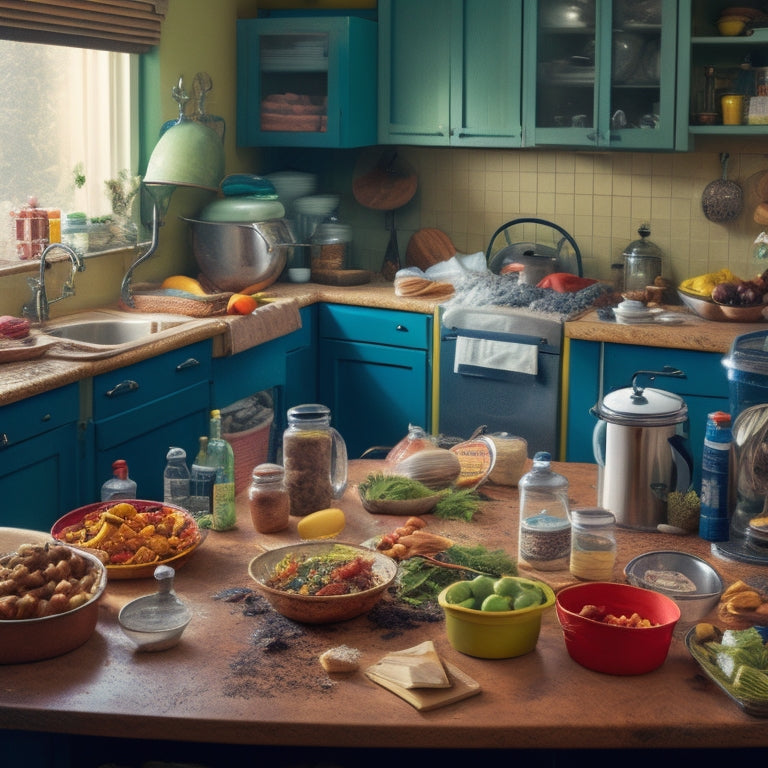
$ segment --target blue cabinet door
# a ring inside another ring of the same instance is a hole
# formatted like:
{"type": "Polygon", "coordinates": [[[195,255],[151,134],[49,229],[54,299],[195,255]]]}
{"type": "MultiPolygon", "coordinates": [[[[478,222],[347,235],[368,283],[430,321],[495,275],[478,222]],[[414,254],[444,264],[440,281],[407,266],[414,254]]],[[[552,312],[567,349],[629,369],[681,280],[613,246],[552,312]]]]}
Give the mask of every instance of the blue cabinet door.
{"type": "Polygon", "coordinates": [[[239,146],[283,146],[340,148],[372,145],[376,143],[376,108],[377,23],[373,21],[356,17],[296,17],[291,18],[241,19],[237,21],[237,142],[239,146]]]}
{"type": "Polygon", "coordinates": [[[350,458],[357,458],[367,449],[374,446],[393,446],[408,433],[409,423],[430,429],[429,395],[430,367],[427,351],[327,339],[321,339],[319,345],[320,368],[319,377],[319,399],[331,409],[333,426],[338,430],[345,440],[350,458]]]}
{"type": "Polygon", "coordinates": [[[405,0],[381,0],[378,5],[379,23],[379,142],[383,144],[474,146],[520,146],[522,133],[521,100],[522,78],[522,0],[420,0],[416,3],[405,0]]]}
{"type": "Polygon", "coordinates": [[[46,530],[62,515],[80,505],[78,475],[81,465],[81,453],[82,443],[79,439],[79,389],[76,383],[0,408],[0,525],[46,530]]]}
{"type": "Polygon", "coordinates": [[[678,2],[664,0],[642,3],[615,3],[611,0],[590,0],[569,6],[556,0],[533,0],[525,5],[523,112],[524,118],[524,146],[555,145],[618,149],[674,149],[676,139],[676,100],[678,54],[678,2]]]}

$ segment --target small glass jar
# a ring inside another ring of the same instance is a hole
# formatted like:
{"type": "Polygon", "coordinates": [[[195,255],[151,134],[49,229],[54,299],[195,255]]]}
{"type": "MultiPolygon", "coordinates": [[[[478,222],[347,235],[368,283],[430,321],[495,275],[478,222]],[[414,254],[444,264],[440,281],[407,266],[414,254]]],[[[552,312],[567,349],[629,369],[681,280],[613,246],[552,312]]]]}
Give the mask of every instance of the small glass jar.
{"type": "Polygon", "coordinates": [[[611,512],[602,508],[571,509],[570,515],[572,528],[570,563],[570,573],[576,578],[588,581],[612,581],[616,558],[615,517],[611,512]]]}
{"type": "Polygon", "coordinates": [[[273,533],[281,531],[288,527],[290,514],[290,499],[284,483],[284,468],[278,464],[265,463],[254,467],[252,474],[252,480],[248,493],[249,503],[251,516],[254,527],[259,533],[273,533]]]}
{"type": "Polygon", "coordinates": [[[319,224],[311,239],[311,270],[315,274],[333,270],[341,270],[348,266],[349,256],[348,252],[352,238],[351,229],[348,225],[342,224],[337,221],[330,221],[319,224]]]}
{"type": "Polygon", "coordinates": [[[87,254],[89,250],[89,228],[86,214],[81,212],[68,213],[62,223],[62,242],[75,250],[81,255],[87,254]]]}

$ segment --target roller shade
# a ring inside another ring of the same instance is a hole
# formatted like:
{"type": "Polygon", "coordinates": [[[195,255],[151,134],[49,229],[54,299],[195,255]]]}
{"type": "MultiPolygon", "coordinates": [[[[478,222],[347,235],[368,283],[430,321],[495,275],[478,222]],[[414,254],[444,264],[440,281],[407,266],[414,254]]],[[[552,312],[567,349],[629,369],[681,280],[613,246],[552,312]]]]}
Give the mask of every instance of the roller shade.
{"type": "Polygon", "coordinates": [[[0,38],[25,42],[41,43],[133,53],[142,53],[159,44],[162,23],[167,11],[168,0],[68,0],[64,2],[51,0],[0,0],[0,38]]]}

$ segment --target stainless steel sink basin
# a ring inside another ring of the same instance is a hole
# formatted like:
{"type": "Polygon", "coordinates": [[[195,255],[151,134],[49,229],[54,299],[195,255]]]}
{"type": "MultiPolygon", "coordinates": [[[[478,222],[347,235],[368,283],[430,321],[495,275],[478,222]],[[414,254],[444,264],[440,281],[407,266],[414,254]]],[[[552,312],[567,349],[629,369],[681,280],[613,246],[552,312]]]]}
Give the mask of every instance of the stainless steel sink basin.
{"type": "Polygon", "coordinates": [[[94,310],[51,322],[41,329],[42,333],[60,341],[49,348],[48,356],[83,360],[105,358],[147,344],[199,324],[211,322],[209,318],[204,319],[165,313],[154,313],[140,316],[111,310],[94,310]]]}
{"type": "Polygon", "coordinates": [[[76,322],[58,327],[46,329],[47,335],[71,341],[80,342],[97,345],[120,345],[141,339],[160,330],[156,321],[138,319],[136,320],[95,320],[76,322]]]}

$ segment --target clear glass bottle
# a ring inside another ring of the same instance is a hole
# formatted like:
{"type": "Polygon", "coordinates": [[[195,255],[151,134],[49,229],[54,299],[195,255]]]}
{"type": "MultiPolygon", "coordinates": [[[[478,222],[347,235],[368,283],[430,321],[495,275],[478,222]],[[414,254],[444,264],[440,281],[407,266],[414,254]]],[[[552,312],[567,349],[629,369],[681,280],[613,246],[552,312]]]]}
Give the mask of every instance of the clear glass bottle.
{"type": "Polygon", "coordinates": [[[164,473],[164,503],[171,503],[188,510],[190,493],[190,472],[186,463],[186,452],[180,447],[170,447],[166,457],[167,463],[164,473]]]}
{"type": "Polygon", "coordinates": [[[216,476],[213,489],[212,518],[211,526],[213,530],[220,531],[231,530],[236,524],[234,467],[234,453],[231,445],[221,435],[221,414],[219,410],[211,410],[209,437],[206,456],[206,465],[216,469],[216,476]]]}
{"type": "Polygon", "coordinates": [[[572,528],[570,562],[570,572],[575,578],[591,581],[612,581],[616,558],[615,517],[610,511],[601,508],[573,509],[570,514],[572,528]]]}
{"type": "Polygon", "coordinates": [[[104,483],[101,488],[101,501],[108,501],[116,499],[137,499],[137,483],[129,477],[129,472],[127,462],[121,458],[112,463],[113,476],[104,483]]]}
{"type": "Polygon", "coordinates": [[[290,498],[291,515],[302,516],[330,507],[332,499],[340,497],[347,485],[347,459],[346,446],[340,434],[330,426],[330,408],[320,404],[306,404],[290,408],[287,413],[288,426],[283,435],[283,457],[286,485],[290,498]]]}
{"type": "Polygon", "coordinates": [[[273,533],[285,530],[289,525],[290,509],[290,498],[284,483],[284,470],[282,466],[270,463],[263,463],[254,468],[252,474],[252,480],[248,493],[251,518],[255,529],[261,533],[273,533]]]}
{"type": "Polygon", "coordinates": [[[213,490],[216,474],[216,468],[206,466],[207,456],[208,436],[204,435],[199,437],[199,450],[193,462],[190,472],[190,491],[188,511],[195,517],[200,527],[211,528],[211,512],[213,500],[213,490]]]}
{"type": "Polygon", "coordinates": [[[518,559],[535,569],[546,571],[565,569],[569,567],[571,540],[571,526],[568,516],[569,505],[568,496],[569,484],[567,478],[551,470],[551,456],[549,452],[542,451],[535,453],[531,470],[520,478],[518,485],[520,502],[518,559]]]}

